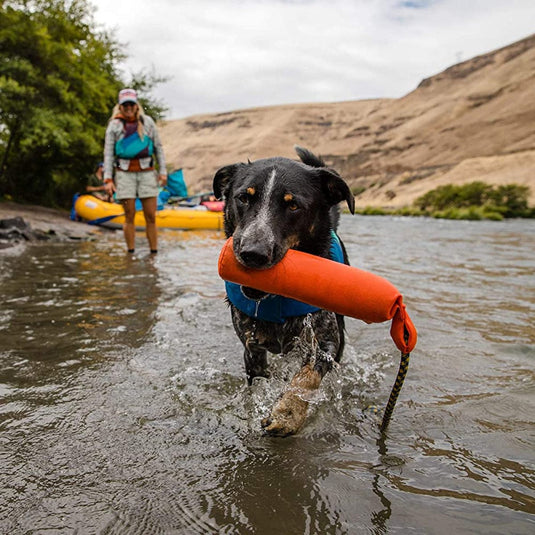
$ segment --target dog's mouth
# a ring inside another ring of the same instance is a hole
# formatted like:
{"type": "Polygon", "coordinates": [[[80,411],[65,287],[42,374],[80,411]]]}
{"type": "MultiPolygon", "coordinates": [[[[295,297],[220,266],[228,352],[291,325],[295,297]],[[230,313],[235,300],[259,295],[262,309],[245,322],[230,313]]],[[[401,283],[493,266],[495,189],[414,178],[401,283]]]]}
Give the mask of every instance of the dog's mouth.
{"type": "Polygon", "coordinates": [[[235,234],[233,248],[236,259],[246,268],[262,270],[270,269],[282,260],[287,251],[296,241],[283,240],[283,241],[278,240],[272,243],[257,236],[256,239],[244,239],[240,236],[235,234]]]}
{"type": "Polygon", "coordinates": [[[243,294],[246,297],[255,301],[259,301],[264,298],[268,294],[265,292],[249,287],[242,286],[241,290],[243,294]]]}
{"type": "Polygon", "coordinates": [[[250,269],[261,270],[265,270],[269,269],[274,266],[278,262],[269,262],[267,263],[251,261],[250,259],[244,259],[237,255],[236,256],[237,260],[245,267],[250,269]]]}
{"type": "Polygon", "coordinates": [[[278,260],[273,259],[273,253],[270,252],[260,251],[249,249],[240,249],[239,251],[235,251],[236,258],[242,265],[248,268],[263,270],[271,268],[278,260]]]}
{"type": "Polygon", "coordinates": [[[268,269],[274,266],[282,257],[274,250],[270,250],[257,245],[250,246],[234,247],[234,252],[237,259],[241,264],[247,268],[262,270],[268,269]]]}

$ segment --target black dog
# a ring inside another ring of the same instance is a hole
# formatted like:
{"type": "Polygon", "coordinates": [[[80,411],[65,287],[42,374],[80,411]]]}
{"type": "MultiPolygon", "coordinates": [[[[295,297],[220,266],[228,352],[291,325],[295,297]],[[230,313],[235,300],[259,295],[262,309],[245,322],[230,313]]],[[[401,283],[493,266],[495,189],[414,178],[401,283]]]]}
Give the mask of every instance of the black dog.
{"type": "MultiPolygon", "coordinates": [[[[216,197],[226,199],[225,212],[225,232],[228,237],[233,236],[234,252],[239,262],[250,268],[265,269],[278,263],[290,248],[349,264],[347,254],[335,231],[339,219],[338,204],[345,200],[351,212],[354,213],[354,199],[348,186],[335,170],[326,167],[322,160],[307,150],[296,146],[301,162],[279,157],[231,165],[219,169],[214,178],[213,187],[216,197]]],[[[308,405],[306,394],[318,388],[323,377],[342,356],[344,345],[344,317],[334,313],[312,307],[296,301],[227,283],[227,292],[230,303],[234,328],[245,348],[244,358],[247,377],[250,385],[254,377],[268,377],[267,353],[287,353],[293,349],[297,340],[303,340],[304,320],[308,317],[309,331],[314,334],[308,337],[308,346],[303,351],[303,366],[291,381],[290,388],[284,393],[262,425],[268,433],[280,436],[295,433],[305,420],[308,405]]]]}

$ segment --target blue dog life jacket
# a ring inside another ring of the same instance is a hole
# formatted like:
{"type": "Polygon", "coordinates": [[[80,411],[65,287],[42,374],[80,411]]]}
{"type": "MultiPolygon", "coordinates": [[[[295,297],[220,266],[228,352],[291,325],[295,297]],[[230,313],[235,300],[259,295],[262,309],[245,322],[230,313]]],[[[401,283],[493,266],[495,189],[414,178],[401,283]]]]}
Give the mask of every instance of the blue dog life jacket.
{"type": "MultiPolygon", "coordinates": [[[[229,301],[240,311],[253,318],[274,323],[283,324],[288,318],[305,315],[320,310],[320,308],[289,298],[274,294],[268,294],[259,300],[252,299],[245,296],[242,290],[242,286],[236,283],[225,281],[226,291],[229,301]]],[[[340,263],[344,263],[344,256],[340,240],[334,231],[331,231],[331,245],[329,255],[330,259],[340,263]]]]}

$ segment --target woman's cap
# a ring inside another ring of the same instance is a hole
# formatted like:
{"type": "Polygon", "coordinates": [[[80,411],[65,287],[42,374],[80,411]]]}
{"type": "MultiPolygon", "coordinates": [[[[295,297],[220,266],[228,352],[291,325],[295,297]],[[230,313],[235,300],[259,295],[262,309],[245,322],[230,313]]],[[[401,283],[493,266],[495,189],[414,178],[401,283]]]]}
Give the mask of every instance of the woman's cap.
{"type": "Polygon", "coordinates": [[[121,90],[118,95],[118,102],[120,105],[125,103],[126,102],[130,102],[137,103],[137,94],[135,90],[130,88],[126,88],[121,90]]]}

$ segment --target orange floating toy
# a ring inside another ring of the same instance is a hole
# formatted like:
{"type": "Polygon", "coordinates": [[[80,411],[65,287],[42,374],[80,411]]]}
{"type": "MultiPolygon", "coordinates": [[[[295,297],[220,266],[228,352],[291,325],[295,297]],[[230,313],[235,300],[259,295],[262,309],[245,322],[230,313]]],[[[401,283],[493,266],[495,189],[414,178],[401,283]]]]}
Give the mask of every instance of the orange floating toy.
{"type": "Polygon", "coordinates": [[[390,334],[396,345],[403,353],[410,353],[416,345],[417,332],[406,310],[401,293],[387,280],[379,276],[363,270],[327,259],[290,249],[281,261],[269,269],[261,270],[246,268],[235,257],[232,246],[232,238],[228,238],[221,252],[218,265],[219,275],[225,280],[266,292],[294,299],[317,307],[362,320],[368,323],[377,323],[392,320],[390,334]]]}

